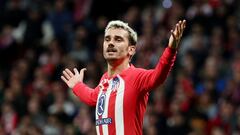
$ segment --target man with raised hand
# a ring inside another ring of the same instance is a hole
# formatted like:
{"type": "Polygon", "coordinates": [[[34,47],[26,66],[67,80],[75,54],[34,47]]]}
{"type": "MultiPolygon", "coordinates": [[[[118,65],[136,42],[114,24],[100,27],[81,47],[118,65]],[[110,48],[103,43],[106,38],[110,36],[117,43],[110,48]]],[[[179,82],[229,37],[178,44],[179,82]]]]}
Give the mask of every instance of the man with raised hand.
{"type": "Polygon", "coordinates": [[[63,72],[61,78],[73,91],[76,96],[80,98],[81,101],[91,106],[96,106],[96,130],[98,135],[142,135],[143,119],[150,91],[164,82],[174,63],[179,43],[186,25],[186,20],[179,21],[171,32],[168,45],[159,60],[159,61],[154,69],[147,70],[142,68],[136,68],[131,63],[131,59],[136,52],[137,36],[136,32],[125,23],[118,20],[109,22],[105,30],[103,46],[103,55],[107,62],[107,72],[103,74],[98,86],[94,89],[90,88],[85,84],[83,82],[85,68],[81,69],[80,73],[75,67],[72,71],[66,68],[63,72]]]}

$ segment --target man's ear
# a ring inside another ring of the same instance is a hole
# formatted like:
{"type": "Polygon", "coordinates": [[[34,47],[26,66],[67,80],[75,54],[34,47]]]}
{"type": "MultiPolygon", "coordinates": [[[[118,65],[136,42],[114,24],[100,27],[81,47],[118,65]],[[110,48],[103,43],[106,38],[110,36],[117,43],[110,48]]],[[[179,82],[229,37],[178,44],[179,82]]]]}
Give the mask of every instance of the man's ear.
{"type": "Polygon", "coordinates": [[[128,48],[129,55],[132,56],[135,54],[136,50],[136,46],[132,45],[131,44],[128,48]]]}

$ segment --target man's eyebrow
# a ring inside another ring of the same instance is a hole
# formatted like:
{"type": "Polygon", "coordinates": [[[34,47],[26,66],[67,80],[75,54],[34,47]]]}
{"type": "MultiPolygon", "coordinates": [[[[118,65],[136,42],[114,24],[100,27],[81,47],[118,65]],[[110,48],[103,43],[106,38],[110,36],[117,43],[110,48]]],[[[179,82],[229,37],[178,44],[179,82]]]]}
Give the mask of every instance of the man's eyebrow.
{"type": "Polygon", "coordinates": [[[114,37],[119,38],[124,38],[121,36],[117,35],[114,37]]]}
{"type": "MultiPolygon", "coordinates": [[[[118,38],[122,38],[124,37],[119,35],[115,35],[113,37],[118,38]]],[[[107,38],[111,36],[112,35],[105,35],[104,38],[107,38]]]]}
{"type": "Polygon", "coordinates": [[[109,35],[105,35],[104,38],[109,38],[111,36],[109,35]]]}

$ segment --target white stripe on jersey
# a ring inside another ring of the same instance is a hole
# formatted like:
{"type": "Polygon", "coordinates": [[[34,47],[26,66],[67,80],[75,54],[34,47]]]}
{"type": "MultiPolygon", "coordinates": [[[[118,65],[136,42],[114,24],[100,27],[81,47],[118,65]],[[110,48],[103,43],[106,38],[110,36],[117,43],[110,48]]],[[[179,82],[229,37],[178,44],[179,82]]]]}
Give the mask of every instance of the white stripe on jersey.
{"type": "Polygon", "coordinates": [[[97,135],[100,135],[99,126],[96,126],[96,129],[97,135]]]}
{"type": "Polygon", "coordinates": [[[117,91],[115,106],[115,123],[116,131],[116,135],[124,135],[124,124],[123,109],[123,99],[124,95],[125,83],[123,79],[118,75],[119,80],[120,78],[120,83],[119,87],[117,91]]]}
{"type": "MultiPolygon", "coordinates": [[[[108,118],[108,107],[110,106],[108,106],[111,93],[111,87],[108,87],[107,89],[105,103],[104,112],[102,116],[102,118],[108,118]]],[[[108,135],[108,124],[103,124],[102,127],[103,131],[103,135],[108,135]]],[[[113,81],[108,81],[110,82],[109,86],[111,86],[111,82],[113,81]]]]}
{"type": "MultiPolygon", "coordinates": [[[[97,99],[96,109],[95,110],[95,114],[96,120],[99,119],[97,112],[98,112],[98,107],[97,107],[99,99],[98,101],[97,99]]],[[[97,135],[100,135],[100,131],[99,126],[101,125],[97,126],[96,127],[97,135]]],[[[101,94],[102,94],[102,90],[100,90],[98,96],[98,100],[101,94]]]]}

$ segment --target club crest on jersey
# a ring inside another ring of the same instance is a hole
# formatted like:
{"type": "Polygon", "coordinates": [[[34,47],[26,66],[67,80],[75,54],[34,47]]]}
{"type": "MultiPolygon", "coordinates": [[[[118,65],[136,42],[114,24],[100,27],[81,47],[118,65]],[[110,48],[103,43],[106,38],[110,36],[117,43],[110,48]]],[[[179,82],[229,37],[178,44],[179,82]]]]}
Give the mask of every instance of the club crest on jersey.
{"type": "Polygon", "coordinates": [[[120,83],[120,79],[118,77],[114,77],[112,80],[111,86],[111,90],[114,92],[115,91],[119,88],[120,83]]]}
{"type": "Polygon", "coordinates": [[[102,93],[99,98],[98,100],[97,109],[97,113],[100,117],[104,112],[105,102],[106,97],[105,93],[102,93]]]}
{"type": "Polygon", "coordinates": [[[109,83],[108,79],[104,79],[100,82],[99,86],[101,90],[106,91],[109,85],[109,83]]]}

